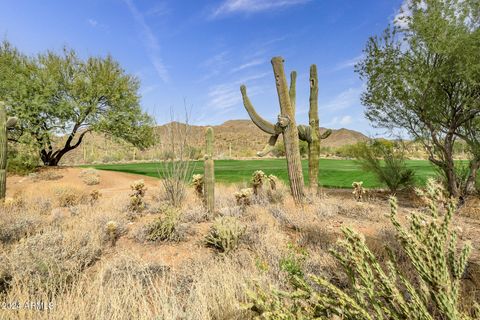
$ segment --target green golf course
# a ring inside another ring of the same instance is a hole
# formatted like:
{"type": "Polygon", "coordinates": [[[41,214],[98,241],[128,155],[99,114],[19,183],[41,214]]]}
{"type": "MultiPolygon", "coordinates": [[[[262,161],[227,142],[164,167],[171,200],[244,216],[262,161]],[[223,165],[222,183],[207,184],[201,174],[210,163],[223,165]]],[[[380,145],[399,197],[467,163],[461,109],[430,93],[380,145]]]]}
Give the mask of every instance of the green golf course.
{"type": "MultiPolygon", "coordinates": [[[[248,182],[252,173],[256,170],[262,170],[267,174],[271,174],[275,175],[284,181],[288,181],[286,159],[263,159],[261,160],[215,160],[215,178],[217,182],[228,183],[248,182]]],[[[339,188],[350,188],[353,181],[363,181],[365,187],[372,188],[385,187],[377,181],[373,175],[362,170],[359,164],[354,160],[320,159],[320,179],[321,183],[324,187],[339,188]]],[[[111,164],[93,165],[87,166],[102,170],[106,170],[123,172],[144,175],[152,177],[161,177],[163,163],[131,163],[129,164],[111,164]]],[[[409,160],[406,162],[408,167],[414,169],[416,176],[417,185],[422,186],[428,178],[437,175],[434,168],[427,160],[409,160]]],[[[203,161],[195,161],[190,164],[193,169],[193,173],[203,173],[203,161]]],[[[308,164],[306,159],[302,161],[305,180],[308,182],[308,164]]]]}

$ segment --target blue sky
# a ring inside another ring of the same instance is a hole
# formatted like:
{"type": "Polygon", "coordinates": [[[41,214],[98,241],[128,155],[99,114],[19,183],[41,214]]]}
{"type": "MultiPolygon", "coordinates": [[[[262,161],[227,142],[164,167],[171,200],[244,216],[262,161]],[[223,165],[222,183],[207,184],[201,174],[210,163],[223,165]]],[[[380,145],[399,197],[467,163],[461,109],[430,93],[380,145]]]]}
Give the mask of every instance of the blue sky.
{"type": "Polygon", "coordinates": [[[308,74],[310,64],[317,63],[319,74],[319,108],[321,127],[354,129],[369,135],[380,134],[381,130],[373,129],[364,117],[360,98],[362,83],[354,72],[353,64],[360,58],[368,37],[382,32],[398,12],[403,0],[195,0],[95,0],[67,1],[1,0],[0,5],[0,34],[24,52],[34,54],[49,49],[60,50],[64,45],[73,48],[83,56],[110,54],[119,61],[126,71],[139,77],[141,81],[142,107],[161,123],[170,121],[170,108],[174,109],[180,120],[185,103],[191,111],[190,122],[196,124],[220,124],[229,119],[249,119],[242,105],[239,85],[246,84],[251,99],[260,114],[274,122],[279,111],[270,59],[274,56],[284,56],[287,74],[292,70],[298,71],[297,88],[297,122],[307,123],[308,111],[308,74]]]}

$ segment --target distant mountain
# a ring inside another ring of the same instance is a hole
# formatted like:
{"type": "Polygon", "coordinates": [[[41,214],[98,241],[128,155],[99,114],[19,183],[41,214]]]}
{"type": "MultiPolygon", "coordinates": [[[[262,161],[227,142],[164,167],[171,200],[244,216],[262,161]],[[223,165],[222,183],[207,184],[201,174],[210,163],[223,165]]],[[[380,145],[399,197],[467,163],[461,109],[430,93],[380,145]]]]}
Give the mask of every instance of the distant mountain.
{"type": "MultiPolygon", "coordinates": [[[[185,130],[185,124],[174,122],[156,127],[157,146],[146,150],[138,150],[125,143],[93,133],[85,136],[84,141],[80,147],[69,153],[64,157],[63,164],[72,164],[98,162],[127,161],[134,160],[151,160],[161,158],[169,148],[168,145],[171,140],[170,136],[173,131],[185,130]]],[[[247,157],[256,157],[256,152],[262,150],[270,136],[262,131],[251,120],[230,120],[220,125],[213,126],[215,135],[215,156],[219,158],[226,157],[238,158],[247,157]]],[[[368,137],[356,131],[343,128],[333,131],[329,138],[322,140],[321,145],[325,147],[337,148],[346,145],[350,145],[362,141],[368,140],[368,137]]],[[[204,151],[204,133],[207,126],[189,125],[188,138],[191,144],[201,156],[204,151]]],[[[176,132],[174,139],[178,139],[180,135],[176,132]]],[[[326,128],[321,128],[321,132],[325,132],[326,128]]]]}

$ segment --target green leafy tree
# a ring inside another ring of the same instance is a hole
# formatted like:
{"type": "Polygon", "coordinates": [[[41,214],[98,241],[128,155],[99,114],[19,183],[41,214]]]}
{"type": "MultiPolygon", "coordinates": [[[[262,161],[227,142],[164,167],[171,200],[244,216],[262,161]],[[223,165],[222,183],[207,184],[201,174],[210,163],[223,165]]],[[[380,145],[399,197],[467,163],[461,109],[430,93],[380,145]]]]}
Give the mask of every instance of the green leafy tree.
{"type": "Polygon", "coordinates": [[[0,99],[5,100],[9,106],[8,113],[17,116],[21,121],[19,128],[12,137],[12,141],[28,133],[34,140],[41,159],[45,165],[56,166],[65,154],[79,146],[88,132],[103,133],[126,141],[140,148],[148,146],[153,142],[152,119],[140,109],[138,92],[139,80],[127,74],[111,56],[82,59],[72,50],[64,49],[61,55],[50,51],[35,57],[29,57],[22,54],[7,42],[3,42],[0,46],[0,99]]]}
{"type": "MultiPolygon", "coordinates": [[[[366,46],[364,59],[355,67],[362,79],[366,79],[366,89],[362,96],[362,102],[367,107],[366,116],[377,127],[406,130],[413,138],[422,143],[431,162],[443,171],[447,179],[447,189],[452,196],[460,196],[465,190],[460,190],[453,160],[453,147],[457,139],[471,136],[479,127],[472,125],[480,115],[480,4],[478,0],[412,0],[407,2],[407,9],[397,17],[395,25],[386,29],[383,35],[370,38],[366,46]]],[[[475,175],[479,165],[479,157],[472,157],[470,179],[475,175]]]]}

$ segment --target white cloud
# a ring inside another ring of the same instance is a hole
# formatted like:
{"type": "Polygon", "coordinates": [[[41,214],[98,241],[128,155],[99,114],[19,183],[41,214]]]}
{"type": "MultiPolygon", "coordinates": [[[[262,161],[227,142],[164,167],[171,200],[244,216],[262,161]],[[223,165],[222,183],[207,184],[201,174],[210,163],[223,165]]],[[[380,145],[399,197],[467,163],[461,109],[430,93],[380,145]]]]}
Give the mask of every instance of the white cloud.
{"type": "Polygon", "coordinates": [[[360,103],[360,95],[363,89],[360,87],[358,88],[349,88],[342,92],[326,103],[321,105],[319,108],[325,112],[335,112],[349,108],[356,105],[360,103]]]}
{"type": "Polygon", "coordinates": [[[145,48],[147,52],[148,56],[158,75],[164,82],[168,82],[169,78],[168,72],[160,56],[160,46],[158,40],[151,29],[147,24],[144,17],[140,11],[136,7],[132,0],[123,0],[127,5],[129,10],[138,26],[139,26],[141,31],[140,35],[145,48]]]}
{"type": "MultiPolygon", "coordinates": [[[[210,88],[208,92],[208,101],[207,106],[223,113],[224,113],[230,110],[234,107],[240,105],[242,102],[242,97],[240,91],[240,85],[243,84],[264,78],[264,77],[270,73],[266,72],[264,73],[254,74],[230,83],[216,85],[210,88]]],[[[261,92],[260,86],[252,85],[248,87],[249,98],[261,92]]]]}
{"type": "Polygon", "coordinates": [[[254,13],[264,11],[271,9],[279,9],[306,3],[312,0],[226,0],[212,12],[211,17],[213,18],[230,14],[237,13],[254,13]]]}
{"type": "Polygon", "coordinates": [[[342,117],[339,122],[340,125],[344,126],[348,125],[352,123],[352,117],[348,115],[343,117],[342,117]]]}
{"type": "Polygon", "coordinates": [[[263,63],[264,63],[264,59],[255,59],[245,63],[242,65],[231,70],[231,73],[234,73],[245,69],[259,65],[263,63]]]}
{"type": "Polygon", "coordinates": [[[335,67],[334,71],[338,71],[346,69],[352,68],[364,57],[363,54],[362,54],[355,57],[344,61],[339,64],[335,67]]]}

